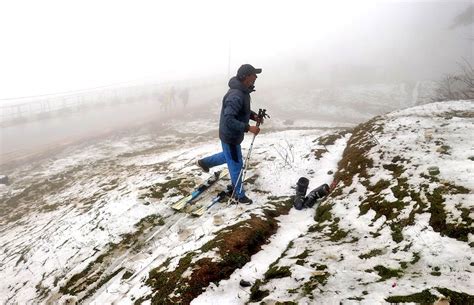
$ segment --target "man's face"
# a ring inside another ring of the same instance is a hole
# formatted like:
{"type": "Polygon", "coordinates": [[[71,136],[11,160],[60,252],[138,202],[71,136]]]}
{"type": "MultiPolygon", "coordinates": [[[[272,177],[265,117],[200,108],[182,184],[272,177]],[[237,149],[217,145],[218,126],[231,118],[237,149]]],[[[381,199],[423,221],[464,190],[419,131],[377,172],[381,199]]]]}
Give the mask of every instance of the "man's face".
{"type": "Polygon", "coordinates": [[[252,74],[247,76],[246,76],[243,83],[248,87],[254,86],[255,82],[257,78],[257,75],[256,74],[252,74]]]}

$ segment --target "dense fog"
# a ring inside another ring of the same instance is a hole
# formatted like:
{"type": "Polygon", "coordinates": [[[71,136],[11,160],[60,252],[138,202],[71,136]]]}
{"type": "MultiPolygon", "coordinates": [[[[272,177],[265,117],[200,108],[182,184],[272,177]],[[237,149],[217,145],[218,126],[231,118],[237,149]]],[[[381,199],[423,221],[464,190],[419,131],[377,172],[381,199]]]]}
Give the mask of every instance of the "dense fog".
{"type": "Polygon", "coordinates": [[[233,74],[240,64],[247,62],[265,68],[265,79],[285,75],[292,79],[294,73],[311,73],[323,78],[342,70],[348,71],[347,80],[360,80],[358,73],[370,70],[383,80],[405,78],[435,78],[456,68],[456,62],[463,58],[472,61],[473,17],[471,2],[447,1],[398,2],[392,1],[299,1],[293,4],[286,1],[242,1],[238,4],[222,1],[138,3],[106,1],[100,3],[84,2],[72,4],[59,1],[34,2],[26,9],[22,2],[2,3],[0,7],[0,31],[4,46],[0,60],[1,99],[82,89],[125,82],[149,80],[164,81],[233,74]],[[282,75],[281,68],[288,72],[282,75]]]}
{"type": "Polygon", "coordinates": [[[141,122],[152,122],[197,113],[217,118],[220,102],[227,88],[227,82],[241,64],[248,63],[264,69],[257,81],[253,101],[256,107],[267,107],[284,120],[306,115],[304,107],[311,107],[319,113],[318,119],[335,120],[334,109],[347,107],[366,112],[366,116],[338,116],[341,120],[357,122],[378,113],[426,101],[434,92],[435,83],[445,75],[459,71],[461,64],[473,65],[473,23],[474,7],[471,2],[443,1],[430,2],[350,1],[327,2],[247,1],[236,3],[206,1],[170,3],[83,2],[74,4],[52,1],[30,3],[27,10],[22,1],[0,4],[0,31],[5,47],[0,56],[1,153],[4,160],[26,149],[35,150],[51,143],[62,142],[136,125],[141,122]],[[288,111],[288,105],[301,106],[288,111]],[[327,112],[326,105],[336,107],[327,112]]]}

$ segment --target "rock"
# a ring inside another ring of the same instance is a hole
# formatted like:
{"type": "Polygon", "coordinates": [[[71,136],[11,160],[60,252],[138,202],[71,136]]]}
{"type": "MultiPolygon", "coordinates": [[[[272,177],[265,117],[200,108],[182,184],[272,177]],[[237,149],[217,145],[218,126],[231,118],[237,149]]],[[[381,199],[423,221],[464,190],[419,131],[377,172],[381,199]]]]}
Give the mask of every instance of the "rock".
{"type": "Polygon", "coordinates": [[[217,226],[222,225],[224,222],[222,215],[215,215],[213,218],[213,224],[217,226]]]}

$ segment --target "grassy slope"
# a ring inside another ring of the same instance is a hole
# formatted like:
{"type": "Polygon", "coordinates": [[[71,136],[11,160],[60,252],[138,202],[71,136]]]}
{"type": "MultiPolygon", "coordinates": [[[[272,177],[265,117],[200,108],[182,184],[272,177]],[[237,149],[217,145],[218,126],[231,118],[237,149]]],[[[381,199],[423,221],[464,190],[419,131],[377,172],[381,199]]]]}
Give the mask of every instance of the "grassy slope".
{"type": "MultiPolygon", "coordinates": [[[[431,301],[436,291],[452,299],[472,301],[472,297],[456,290],[457,278],[469,278],[470,263],[458,256],[446,264],[441,263],[446,254],[437,244],[448,241],[447,245],[468,250],[469,236],[472,232],[472,218],[469,213],[472,190],[456,180],[449,180],[450,175],[429,174],[427,161],[438,166],[442,174],[449,162],[473,162],[469,157],[462,160],[456,157],[456,143],[451,136],[462,124],[472,121],[473,111],[449,111],[441,109],[434,118],[417,114],[407,121],[407,115],[380,116],[356,127],[353,131],[336,175],[342,182],[331,196],[318,209],[314,224],[307,235],[293,241],[279,259],[272,264],[262,280],[256,282],[250,291],[250,301],[272,300],[295,302],[307,302],[341,300],[403,301],[424,300],[431,301]],[[421,132],[426,129],[437,129],[436,136],[428,140],[421,132]],[[433,244],[423,236],[423,232],[434,233],[433,244]],[[438,279],[444,279],[439,286],[434,284],[438,279]],[[391,292],[398,285],[404,289],[391,292]]],[[[154,304],[173,303],[188,303],[203,291],[209,284],[229,277],[232,272],[246,263],[279,227],[274,217],[287,213],[291,206],[291,198],[275,198],[267,203],[264,212],[216,233],[215,238],[196,251],[190,252],[175,262],[167,261],[150,272],[146,283],[153,293],[144,295],[135,303],[149,300],[154,304]]],[[[331,145],[331,137],[325,137],[316,144],[331,145]]],[[[320,157],[325,151],[313,149],[312,153],[320,157]]],[[[457,135],[461,140],[468,141],[467,133],[457,135]]],[[[334,139],[342,135],[335,134],[334,139]]],[[[65,285],[70,289],[73,285],[65,285]]]]}
{"type": "Polygon", "coordinates": [[[468,145],[473,125],[474,114],[472,104],[457,105],[448,103],[421,107],[408,111],[377,117],[356,127],[348,143],[336,175],[342,182],[329,199],[319,207],[315,218],[317,222],[305,236],[293,241],[279,260],[271,267],[263,281],[258,281],[252,288],[251,301],[310,302],[321,304],[357,301],[382,302],[417,302],[429,304],[442,295],[451,299],[451,304],[474,304],[474,298],[468,284],[472,268],[469,255],[463,255],[458,252],[471,253],[473,228],[471,215],[473,194],[469,179],[464,176],[471,174],[473,158],[461,152],[468,145]],[[430,170],[434,164],[439,170],[430,170]]]}

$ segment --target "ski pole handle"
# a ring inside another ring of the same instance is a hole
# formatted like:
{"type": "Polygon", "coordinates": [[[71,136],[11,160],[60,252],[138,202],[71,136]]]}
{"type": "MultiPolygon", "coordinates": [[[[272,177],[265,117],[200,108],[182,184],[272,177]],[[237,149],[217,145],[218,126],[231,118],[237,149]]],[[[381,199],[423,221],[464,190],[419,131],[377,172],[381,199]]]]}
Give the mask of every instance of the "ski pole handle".
{"type": "Polygon", "coordinates": [[[260,108],[257,115],[257,122],[256,126],[259,127],[264,118],[268,117],[269,119],[269,117],[266,113],[266,109],[262,109],[260,108]]]}

